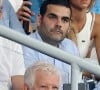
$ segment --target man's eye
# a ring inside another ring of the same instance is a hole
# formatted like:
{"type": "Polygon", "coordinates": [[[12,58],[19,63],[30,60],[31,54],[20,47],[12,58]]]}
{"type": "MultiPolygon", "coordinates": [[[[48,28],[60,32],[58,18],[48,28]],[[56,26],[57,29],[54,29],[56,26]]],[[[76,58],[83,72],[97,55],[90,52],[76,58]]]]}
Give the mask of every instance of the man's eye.
{"type": "Polygon", "coordinates": [[[60,88],[57,87],[53,87],[53,90],[58,90],[60,88]]]}
{"type": "Polygon", "coordinates": [[[68,22],[71,20],[67,19],[63,19],[63,22],[67,23],[68,22]]]}
{"type": "Polygon", "coordinates": [[[62,18],[62,20],[65,24],[66,23],[70,22],[70,19],[68,18],[62,18]]]}
{"type": "Polygon", "coordinates": [[[56,17],[52,15],[47,16],[51,19],[55,19],[56,17]]]}
{"type": "Polygon", "coordinates": [[[47,88],[47,86],[43,85],[41,86],[41,90],[46,90],[47,88]]]}

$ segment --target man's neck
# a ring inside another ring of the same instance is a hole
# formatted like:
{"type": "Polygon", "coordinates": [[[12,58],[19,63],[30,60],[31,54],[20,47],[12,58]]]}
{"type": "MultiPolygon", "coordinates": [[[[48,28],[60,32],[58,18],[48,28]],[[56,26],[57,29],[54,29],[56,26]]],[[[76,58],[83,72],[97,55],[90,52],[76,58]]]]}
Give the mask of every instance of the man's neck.
{"type": "Polygon", "coordinates": [[[57,47],[59,46],[60,41],[57,41],[50,38],[45,37],[40,33],[38,32],[41,38],[44,42],[57,47]]]}
{"type": "Polygon", "coordinates": [[[60,46],[59,45],[59,43],[57,42],[45,39],[42,39],[43,41],[47,43],[56,47],[60,46]]]}

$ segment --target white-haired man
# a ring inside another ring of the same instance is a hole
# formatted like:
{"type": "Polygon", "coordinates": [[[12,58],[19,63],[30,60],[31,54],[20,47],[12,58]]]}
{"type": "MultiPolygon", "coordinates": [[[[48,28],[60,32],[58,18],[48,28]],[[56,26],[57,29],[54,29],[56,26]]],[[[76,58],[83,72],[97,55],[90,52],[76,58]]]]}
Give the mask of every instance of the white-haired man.
{"type": "Polygon", "coordinates": [[[26,70],[24,78],[25,82],[25,85],[24,90],[58,90],[60,86],[61,80],[61,76],[59,70],[53,65],[49,63],[45,62],[37,62],[35,63],[26,70]]]}

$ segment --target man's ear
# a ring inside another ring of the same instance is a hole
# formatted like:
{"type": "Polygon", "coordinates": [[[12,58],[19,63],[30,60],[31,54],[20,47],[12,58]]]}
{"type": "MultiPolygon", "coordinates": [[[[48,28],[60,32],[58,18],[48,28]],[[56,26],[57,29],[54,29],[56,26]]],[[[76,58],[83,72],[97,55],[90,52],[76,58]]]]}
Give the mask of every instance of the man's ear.
{"type": "Polygon", "coordinates": [[[29,90],[29,88],[27,84],[24,84],[24,90],[29,90]]]}
{"type": "Polygon", "coordinates": [[[42,16],[39,14],[37,17],[37,27],[40,27],[42,19],[42,16]]]}

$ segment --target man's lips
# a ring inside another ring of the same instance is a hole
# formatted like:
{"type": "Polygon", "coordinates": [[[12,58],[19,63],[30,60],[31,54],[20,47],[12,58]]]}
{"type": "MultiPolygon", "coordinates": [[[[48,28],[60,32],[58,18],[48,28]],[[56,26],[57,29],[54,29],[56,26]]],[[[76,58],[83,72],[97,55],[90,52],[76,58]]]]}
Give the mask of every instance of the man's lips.
{"type": "Polygon", "coordinates": [[[57,34],[61,34],[62,36],[63,32],[59,30],[56,30],[55,33],[57,34]]]}
{"type": "Polygon", "coordinates": [[[89,1],[87,0],[81,0],[81,3],[87,3],[89,1]]]}
{"type": "Polygon", "coordinates": [[[52,32],[57,33],[63,34],[63,31],[60,29],[53,29],[52,32]]]}

